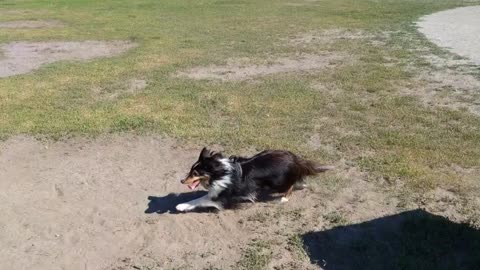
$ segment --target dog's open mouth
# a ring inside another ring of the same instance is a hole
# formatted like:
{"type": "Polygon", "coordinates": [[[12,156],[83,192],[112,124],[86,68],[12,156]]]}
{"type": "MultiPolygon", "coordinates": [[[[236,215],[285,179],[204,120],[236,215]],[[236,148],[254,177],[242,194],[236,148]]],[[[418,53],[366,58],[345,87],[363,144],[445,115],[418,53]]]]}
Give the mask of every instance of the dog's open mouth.
{"type": "Polygon", "coordinates": [[[197,180],[192,183],[193,184],[188,185],[188,188],[192,190],[198,187],[200,183],[200,180],[197,180]]]}

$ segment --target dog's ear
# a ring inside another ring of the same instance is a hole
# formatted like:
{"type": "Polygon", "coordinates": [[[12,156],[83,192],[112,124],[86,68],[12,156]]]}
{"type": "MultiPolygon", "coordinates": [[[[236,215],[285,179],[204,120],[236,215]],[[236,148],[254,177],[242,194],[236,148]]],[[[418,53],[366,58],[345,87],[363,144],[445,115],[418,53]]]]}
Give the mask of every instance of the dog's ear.
{"type": "Polygon", "coordinates": [[[204,158],[209,158],[211,155],[211,151],[209,150],[205,147],[204,147],[201,152],[199,158],[199,160],[206,159],[204,158]]]}
{"type": "Polygon", "coordinates": [[[209,158],[218,159],[223,158],[223,157],[222,153],[209,150],[205,147],[204,147],[201,152],[199,158],[199,160],[201,160],[209,158]]]}

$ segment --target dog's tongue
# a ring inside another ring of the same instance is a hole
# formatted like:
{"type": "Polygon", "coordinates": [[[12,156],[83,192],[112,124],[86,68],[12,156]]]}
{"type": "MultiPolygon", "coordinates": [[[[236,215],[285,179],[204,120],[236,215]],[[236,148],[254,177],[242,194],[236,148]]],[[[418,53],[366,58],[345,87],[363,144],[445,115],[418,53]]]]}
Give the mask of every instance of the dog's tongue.
{"type": "Polygon", "coordinates": [[[192,190],[196,188],[200,183],[200,181],[197,181],[195,182],[190,185],[188,185],[188,188],[192,190]]]}

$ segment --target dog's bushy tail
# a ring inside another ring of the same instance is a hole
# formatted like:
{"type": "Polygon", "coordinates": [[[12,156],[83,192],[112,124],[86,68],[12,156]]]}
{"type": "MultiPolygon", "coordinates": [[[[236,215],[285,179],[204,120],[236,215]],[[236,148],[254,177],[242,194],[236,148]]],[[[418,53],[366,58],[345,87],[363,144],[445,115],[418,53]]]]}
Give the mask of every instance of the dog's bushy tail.
{"type": "Polygon", "coordinates": [[[323,165],[322,165],[312,161],[299,158],[297,158],[297,165],[299,169],[301,174],[305,176],[312,176],[329,170],[333,170],[335,166],[323,165]]]}

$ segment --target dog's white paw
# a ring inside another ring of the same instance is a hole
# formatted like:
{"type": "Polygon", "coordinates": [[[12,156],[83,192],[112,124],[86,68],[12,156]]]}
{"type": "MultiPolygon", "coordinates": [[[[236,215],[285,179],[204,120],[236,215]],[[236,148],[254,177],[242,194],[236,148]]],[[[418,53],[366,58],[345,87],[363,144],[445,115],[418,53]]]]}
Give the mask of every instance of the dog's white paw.
{"type": "Polygon", "coordinates": [[[179,211],[183,212],[191,210],[194,208],[192,205],[185,203],[181,203],[183,204],[179,204],[176,206],[176,210],[179,211]]]}
{"type": "Polygon", "coordinates": [[[290,200],[286,197],[282,197],[280,201],[282,203],[288,202],[290,200]]]}

